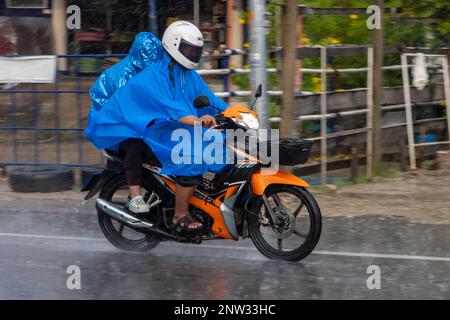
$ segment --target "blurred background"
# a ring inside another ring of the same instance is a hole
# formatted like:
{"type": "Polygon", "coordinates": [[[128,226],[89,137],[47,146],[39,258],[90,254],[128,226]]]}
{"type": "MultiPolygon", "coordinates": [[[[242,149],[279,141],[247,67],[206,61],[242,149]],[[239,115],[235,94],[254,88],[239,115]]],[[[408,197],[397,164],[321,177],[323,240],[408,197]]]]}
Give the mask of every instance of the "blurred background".
{"type": "Polygon", "coordinates": [[[128,0],[0,0],[0,243],[1,251],[0,299],[128,299],[449,299],[450,205],[450,89],[449,70],[450,0],[395,0],[391,1],[337,0],[128,0]],[[269,261],[257,253],[249,239],[235,242],[212,241],[200,247],[164,243],[151,253],[140,255],[117,251],[102,237],[93,202],[83,203],[80,187],[106,163],[102,153],[83,137],[91,104],[88,90],[103,71],[126,56],[138,32],[151,32],[160,37],[171,22],[182,19],[197,23],[205,36],[205,51],[198,70],[215,93],[230,103],[250,104],[255,86],[263,84],[263,96],[256,105],[263,127],[279,129],[282,138],[314,140],[311,157],[306,164],[286,168],[310,183],[323,215],[322,239],[312,255],[298,264],[269,261]],[[81,266],[83,290],[67,290],[67,266],[81,266]],[[382,273],[382,290],[371,290],[367,285],[371,265],[380,266],[382,273]]]}
{"type": "MultiPolygon", "coordinates": [[[[126,55],[137,33],[149,30],[160,37],[171,22],[182,19],[192,21],[200,27],[205,37],[205,54],[198,70],[216,93],[231,103],[248,103],[256,80],[253,75],[256,66],[251,59],[252,50],[265,50],[267,99],[261,105],[272,128],[281,128],[282,137],[297,137],[316,141],[309,164],[292,169],[299,174],[310,175],[313,183],[334,183],[336,179],[364,180],[377,174],[412,168],[408,136],[404,86],[406,78],[402,75],[401,54],[431,53],[425,59],[427,85],[420,90],[413,85],[413,67],[415,56],[407,56],[414,143],[448,142],[448,133],[442,58],[447,55],[450,29],[448,1],[373,1],[351,0],[271,1],[220,0],[166,1],[150,0],[116,1],[52,0],[0,0],[0,54],[3,60],[28,56],[57,55],[56,77],[50,81],[26,81],[8,83],[4,78],[0,87],[0,165],[57,165],[84,167],[103,163],[102,155],[83,138],[91,99],[87,92],[100,73],[126,55]],[[382,6],[382,34],[376,40],[375,31],[366,26],[371,15],[366,9],[373,4],[382,6]],[[73,4],[80,9],[80,29],[70,29],[65,25],[74,18],[73,4]],[[263,29],[253,29],[253,18],[262,12],[263,29]],[[264,46],[257,46],[254,36],[263,30],[264,46]],[[292,69],[281,73],[284,63],[292,69]],[[376,71],[382,67],[381,78],[376,71]],[[384,167],[377,162],[390,163],[384,167]],[[339,172],[337,177],[328,171],[339,172]],[[365,167],[368,157],[370,169],[365,167]]],[[[416,148],[418,167],[437,168],[436,151],[448,149],[448,145],[439,143],[416,148]]]]}

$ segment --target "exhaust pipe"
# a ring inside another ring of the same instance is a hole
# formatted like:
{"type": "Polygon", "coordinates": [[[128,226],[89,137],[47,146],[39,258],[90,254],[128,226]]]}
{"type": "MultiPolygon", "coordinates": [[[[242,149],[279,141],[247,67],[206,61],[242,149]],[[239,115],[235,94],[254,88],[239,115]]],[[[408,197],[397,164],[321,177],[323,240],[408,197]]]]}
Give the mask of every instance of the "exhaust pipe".
{"type": "Polygon", "coordinates": [[[117,205],[99,198],[96,201],[98,208],[113,218],[122,222],[131,227],[140,228],[153,229],[154,224],[147,222],[143,221],[133,216],[126,212],[121,208],[117,205]]]}
{"type": "Polygon", "coordinates": [[[99,198],[96,201],[97,207],[105,213],[114,219],[119,221],[134,229],[138,228],[142,228],[159,234],[164,237],[174,239],[178,241],[186,241],[188,238],[172,235],[153,226],[155,225],[149,222],[143,221],[131,215],[125,211],[117,205],[99,198]]]}

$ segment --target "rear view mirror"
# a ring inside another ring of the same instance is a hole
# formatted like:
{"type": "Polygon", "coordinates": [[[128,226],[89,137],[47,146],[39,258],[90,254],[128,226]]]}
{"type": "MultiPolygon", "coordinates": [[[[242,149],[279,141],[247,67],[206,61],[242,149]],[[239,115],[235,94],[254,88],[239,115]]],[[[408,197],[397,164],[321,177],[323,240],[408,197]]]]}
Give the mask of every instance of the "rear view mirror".
{"type": "Polygon", "coordinates": [[[262,95],[262,85],[260,84],[257,88],[255,92],[255,98],[260,98],[262,95]]]}
{"type": "Polygon", "coordinates": [[[255,98],[250,107],[250,109],[254,110],[253,109],[254,105],[255,105],[259,98],[261,98],[262,94],[262,84],[259,84],[255,92],[255,98]]]}
{"type": "Polygon", "coordinates": [[[210,102],[208,98],[209,97],[203,96],[198,96],[194,101],[194,107],[198,109],[205,108],[210,106],[210,102]]]}

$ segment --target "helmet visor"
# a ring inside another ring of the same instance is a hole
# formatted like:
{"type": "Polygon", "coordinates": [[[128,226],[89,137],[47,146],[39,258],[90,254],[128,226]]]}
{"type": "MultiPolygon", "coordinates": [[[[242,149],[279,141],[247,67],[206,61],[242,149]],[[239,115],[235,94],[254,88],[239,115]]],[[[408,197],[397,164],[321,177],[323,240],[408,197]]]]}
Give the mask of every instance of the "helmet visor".
{"type": "Polygon", "coordinates": [[[202,53],[203,53],[203,46],[199,47],[192,44],[182,39],[179,48],[179,52],[184,55],[187,59],[194,63],[198,63],[200,61],[202,53]]]}

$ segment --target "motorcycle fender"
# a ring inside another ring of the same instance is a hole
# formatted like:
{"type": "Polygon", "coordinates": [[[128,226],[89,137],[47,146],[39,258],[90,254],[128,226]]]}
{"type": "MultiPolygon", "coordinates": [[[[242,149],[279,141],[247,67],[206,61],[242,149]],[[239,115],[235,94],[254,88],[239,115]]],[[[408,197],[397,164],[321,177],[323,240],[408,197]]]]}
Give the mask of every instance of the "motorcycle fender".
{"type": "Polygon", "coordinates": [[[271,174],[266,172],[263,174],[259,171],[252,175],[251,182],[251,186],[253,193],[259,196],[263,195],[268,186],[276,184],[281,185],[292,185],[307,188],[311,186],[306,182],[300,178],[289,173],[282,171],[275,171],[271,174]]]}
{"type": "Polygon", "coordinates": [[[96,184],[100,178],[101,177],[101,173],[96,174],[92,175],[85,185],[82,187],[80,191],[82,192],[86,192],[92,190],[93,188],[96,184]]]}
{"type": "Polygon", "coordinates": [[[93,175],[88,182],[81,190],[81,192],[84,192],[89,191],[84,200],[86,201],[90,199],[96,195],[101,190],[105,183],[111,179],[116,173],[116,172],[111,170],[105,169],[102,173],[93,175]]]}

